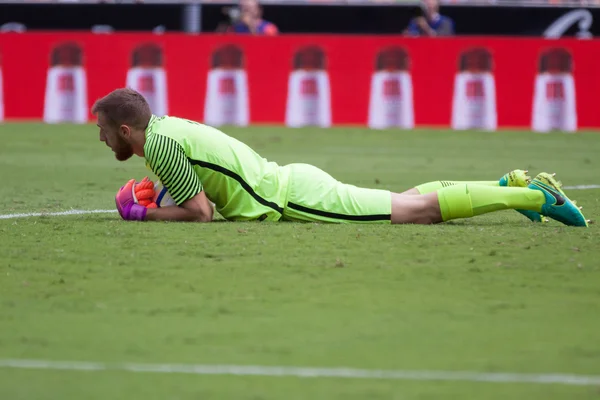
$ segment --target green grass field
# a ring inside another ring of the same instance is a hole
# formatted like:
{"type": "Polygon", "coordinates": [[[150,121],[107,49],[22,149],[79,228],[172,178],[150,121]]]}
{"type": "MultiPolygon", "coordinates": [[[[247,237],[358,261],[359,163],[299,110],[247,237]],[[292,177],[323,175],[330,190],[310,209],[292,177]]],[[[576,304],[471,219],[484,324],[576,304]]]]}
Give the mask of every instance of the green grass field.
{"type": "MultiPolygon", "coordinates": [[[[427,379],[379,379],[132,372],[117,369],[93,371],[2,367],[6,359],[119,363],[354,368],[363,370],[454,371],[589,375],[600,382],[600,234],[597,224],[587,229],[566,227],[553,221],[545,226],[535,225],[511,210],[435,226],[385,226],[272,223],[126,223],[116,213],[0,219],[0,399],[576,399],[600,399],[600,386],[507,382],[502,383],[427,379]]],[[[258,128],[225,130],[278,163],[305,162],[319,166],[344,182],[400,191],[431,180],[492,180],[515,168],[553,172],[567,185],[600,184],[600,137],[597,133],[540,135],[526,132],[460,133],[446,131],[378,132],[356,129],[292,129],[258,128]]],[[[120,163],[98,138],[96,126],[0,125],[0,214],[114,209],[114,192],[131,177],[141,178],[149,173],[140,158],[120,163]]],[[[600,190],[566,190],[592,220],[600,216],[600,190]]]]}

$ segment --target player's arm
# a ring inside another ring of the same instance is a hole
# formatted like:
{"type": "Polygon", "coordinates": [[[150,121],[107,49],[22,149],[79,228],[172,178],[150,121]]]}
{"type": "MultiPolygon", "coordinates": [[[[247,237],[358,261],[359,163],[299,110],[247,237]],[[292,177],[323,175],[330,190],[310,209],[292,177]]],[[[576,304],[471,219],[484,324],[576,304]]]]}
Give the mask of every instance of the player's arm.
{"type": "Polygon", "coordinates": [[[150,209],[148,209],[146,216],[146,220],[151,220],[158,221],[162,220],[198,222],[211,222],[213,218],[213,208],[202,190],[201,192],[185,202],[180,206],[173,206],[150,209]]]}
{"type": "Polygon", "coordinates": [[[175,140],[169,137],[161,135],[153,135],[149,140],[149,146],[144,146],[147,151],[146,158],[151,169],[156,174],[167,189],[177,206],[152,209],[147,210],[146,220],[161,221],[159,220],[209,222],[213,219],[213,208],[203,192],[201,182],[181,145],[175,140]]]}

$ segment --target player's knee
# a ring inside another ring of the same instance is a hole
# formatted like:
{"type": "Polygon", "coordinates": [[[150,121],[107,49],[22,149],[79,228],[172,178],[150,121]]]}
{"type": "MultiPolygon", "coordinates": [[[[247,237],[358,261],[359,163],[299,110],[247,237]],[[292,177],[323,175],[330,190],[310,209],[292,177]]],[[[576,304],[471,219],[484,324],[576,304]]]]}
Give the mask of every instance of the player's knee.
{"type": "Polygon", "coordinates": [[[433,224],[442,222],[441,212],[437,192],[426,194],[419,196],[419,197],[423,198],[423,217],[427,224],[433,224]]]}
{"type": "Polygon", "coordinates": [[[403,195],[394,195],[392,198],[392,223],[399,224],[432,224],[441,222],[441,215],[436,193],[430,193],[432,194],[407,196],[403,195]]]}

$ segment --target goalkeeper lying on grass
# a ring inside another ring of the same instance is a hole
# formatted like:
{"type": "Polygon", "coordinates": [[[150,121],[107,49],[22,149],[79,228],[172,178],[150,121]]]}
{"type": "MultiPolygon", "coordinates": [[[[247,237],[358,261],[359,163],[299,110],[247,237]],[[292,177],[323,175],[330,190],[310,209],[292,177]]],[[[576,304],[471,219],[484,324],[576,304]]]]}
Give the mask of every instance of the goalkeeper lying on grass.
{"type": "MultiPolygon", "coordinates": [[[[145,158],[147,165],[159,178],[168,190],[177,206],[154,208],[144,207],[134,196],[138,184],[132,179],[116,195],[117,209],[124,220],[163,220],[208,222],[213,220],[213,202],[218,212],[226,219],[233,221],[299,221],[303,222],[425,224],[437,223],[459,218],[467,218],[498,210],[515,209],[534,221],[541,221],[544,215],[571,226],[588,226],[588,222],[579,209],[564,193],[552,175],[541,172],[532,182],[523,171],[514,171],[495,182],[433,182],[424,184],[403,193],[393,193],[385,190],[367,189],[341,183],[318,168],[305,164],[278,165],[263,158],[246,145],[216,129],[188,120],[172,117],[158,117],[152,114],[148,104],[142,95],[131,89],[117,89],[95,103],[91,111],[97,116],[101,140],[113,150],[117,159],[123,162],[134,155],[145,158]]],[[[145,181],[140,183],[138,191],[153,187],[145,181]]]]}

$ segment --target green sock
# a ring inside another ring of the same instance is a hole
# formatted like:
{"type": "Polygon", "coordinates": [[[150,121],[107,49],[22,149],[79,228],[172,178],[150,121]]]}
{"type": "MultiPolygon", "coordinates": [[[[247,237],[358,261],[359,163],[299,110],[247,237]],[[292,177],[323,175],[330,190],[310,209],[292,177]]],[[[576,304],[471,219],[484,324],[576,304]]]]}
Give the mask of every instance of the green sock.
{"type": "Polygon", "coordinates": [[[472,184],[459,184],[438,190],[438,199],[440,206],[443,221],[460,218],[467,218],[495,211],[510,209],[522,209],[540,212],[542,206],[545,202],[545,197],[542,191],[525,188],[517,188],[495,187],[472,184]]]}
{"type": "Polygon", "coordinates": [[[435,181],[422,184],[415,187],[419,192],[421,194],[425,194],[435,192],[443,188],[463,184],[473,184],[485,186],[499,186],[499,181],[467,181],[463,182],[451,181],[435,181]]]}

